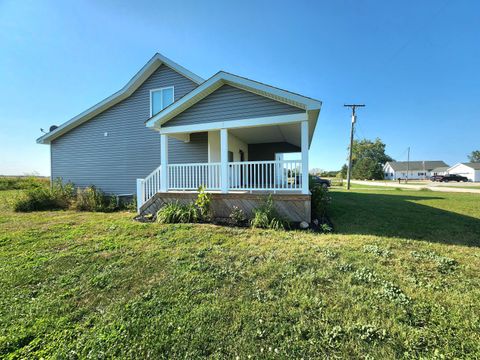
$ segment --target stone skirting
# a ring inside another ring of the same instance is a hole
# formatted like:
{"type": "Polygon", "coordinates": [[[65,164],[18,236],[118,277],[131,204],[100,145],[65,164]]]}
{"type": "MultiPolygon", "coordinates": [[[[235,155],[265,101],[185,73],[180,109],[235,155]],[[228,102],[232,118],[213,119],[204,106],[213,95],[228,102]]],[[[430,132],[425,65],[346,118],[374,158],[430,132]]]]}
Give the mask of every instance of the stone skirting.
{"type": "MultiPolygon", "coordinates": [[[[234,206],[241,208],[249,219],[253,214],[253,209],[264,203],[265,199],[268,194],[242,193],[229,193],[225,194],[219,193],[211,193],[211,207],[215,217],[222,218],[228,218],[234,206]]],[[[275,206],[279,214],[286,219],[293,222],[298,222],[305,221],[310,223],[311,219],[311,196],[303,194],[281,194],[272,194],[275,206]]],[[[194,202],[197,197],[198,193],[192,192],[165,192],[163,193],[157,193],[143,205],[140,210],[140,215],[155,214],[165,204],[177,201],[184,204],[194,202]]]]}

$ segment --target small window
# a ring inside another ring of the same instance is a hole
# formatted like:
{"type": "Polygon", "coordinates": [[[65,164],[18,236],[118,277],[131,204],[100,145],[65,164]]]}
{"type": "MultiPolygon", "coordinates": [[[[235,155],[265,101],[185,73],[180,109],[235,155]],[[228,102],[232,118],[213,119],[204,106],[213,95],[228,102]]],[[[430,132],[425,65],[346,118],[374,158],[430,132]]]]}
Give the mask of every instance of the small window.
{"type": "Polygon", "coordinates": [[[174,99],[174,87],[164,87],[166,88],[155,89],[150,91],[150,116],[155,115],[166,107],[173,103],[174,99]]]}

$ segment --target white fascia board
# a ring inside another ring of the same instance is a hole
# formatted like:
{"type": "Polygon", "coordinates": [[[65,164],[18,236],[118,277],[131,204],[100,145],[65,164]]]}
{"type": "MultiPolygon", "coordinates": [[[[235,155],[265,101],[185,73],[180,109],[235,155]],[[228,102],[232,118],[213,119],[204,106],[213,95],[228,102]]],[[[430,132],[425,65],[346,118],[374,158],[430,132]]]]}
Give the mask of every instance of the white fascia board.
{"type": "Polygon", "coordinates": [[[285,103],[293,103],[307,111],[314,110],[320,110],[322,103],[320,101],[309,98],[283,90],[232,74],[221,71],[213,76],[179,100],[163,110],[146,122],[147,127],[159,128],[170,119],[187,109],[205,97],[224,84],[236,86],[253,92],[264,93],[274,97],[282,99],[285,103]]]}
{"type": "Polygon", "coordinates": [[[40,144],[48,144],[52,140],[62,135],[77,126],[85,122],[128,97],[161,65],[164,64],[169,67],[198,84],[202,83],[204,80],[200,77],[162,55],[157,53],[146,63],[124,87],[115,93],[83,112],[59,126],[58,128],[38,138],[36,142],[40,144]]]}
{"type": "Polygon", "coordinates": [[[216,122],[189,125],[166,127],[161,127],[159,130],[160,134],[190,133],[196,132],[213,131],[223,129],[229,129],[251,127],[267,126],[287,124],[296,123],[308,120],[308,115],[305,113],[300,113],[296,114],[291,114],[257,118],[253,118],[240,120],[235,120],[216,122]]]}

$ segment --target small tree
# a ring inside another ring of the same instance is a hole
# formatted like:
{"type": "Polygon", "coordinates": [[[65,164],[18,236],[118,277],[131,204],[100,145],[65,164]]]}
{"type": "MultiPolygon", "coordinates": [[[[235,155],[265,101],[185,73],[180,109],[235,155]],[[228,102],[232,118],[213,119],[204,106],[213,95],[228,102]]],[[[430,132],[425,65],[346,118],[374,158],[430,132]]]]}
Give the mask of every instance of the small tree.
{"type": "Polygon", "coordinates": [[[342,179],[346,179],[347,175],[348,167],[346,164],[344,164],[339,172],[338,171],[337,177],[341,178],[342,179]]]}
{"type": "Polygon", "coordinates": [[[393,159],[385,153],[386,145],[378,137],[373,141],[368,139],[356,140],[353,142],[352,153],[352,177],[358,179],[374,179],[376,180],[383,179],[383,164],[388,161],[392,161],[393,159]]]}
{"type": "Polygon", "coordinates": [[[474,150],[476,151],[472,151],[470,155],[468,155],[468,158],[470,162],[476,163],[480,162],[480,150],[474,150]]]}

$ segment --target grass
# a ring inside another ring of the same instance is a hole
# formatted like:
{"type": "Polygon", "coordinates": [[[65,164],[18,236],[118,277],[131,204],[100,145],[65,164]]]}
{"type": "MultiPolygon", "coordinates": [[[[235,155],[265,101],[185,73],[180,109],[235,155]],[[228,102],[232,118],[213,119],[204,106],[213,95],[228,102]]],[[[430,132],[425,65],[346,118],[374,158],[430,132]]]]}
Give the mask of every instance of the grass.
{"type": "Polygon", "coordinates": [[[183,224],[179,225],[145,224],[132,221],[132,213],[94,213],[63,211],[20,214],[12,212],[5,200],[17,195],[15,191],[0,191],[0,358],[237,358],[396,358],[478,358],[480,354],[480,226],[480,199],[479,195],[399,191],[334,190],[331,214],[338,233],[326,235],[295,231],[280,231],[183,224]]]}
{"type": "Polygon", "coordinates": [[[50,183],[50,179],[45,177],[25,176],[17,176],[19,177],[11,176],[0,176],[0,190],[14,190],[27,189],[32,187],[41,186],[48,186],[50,183]]]}

